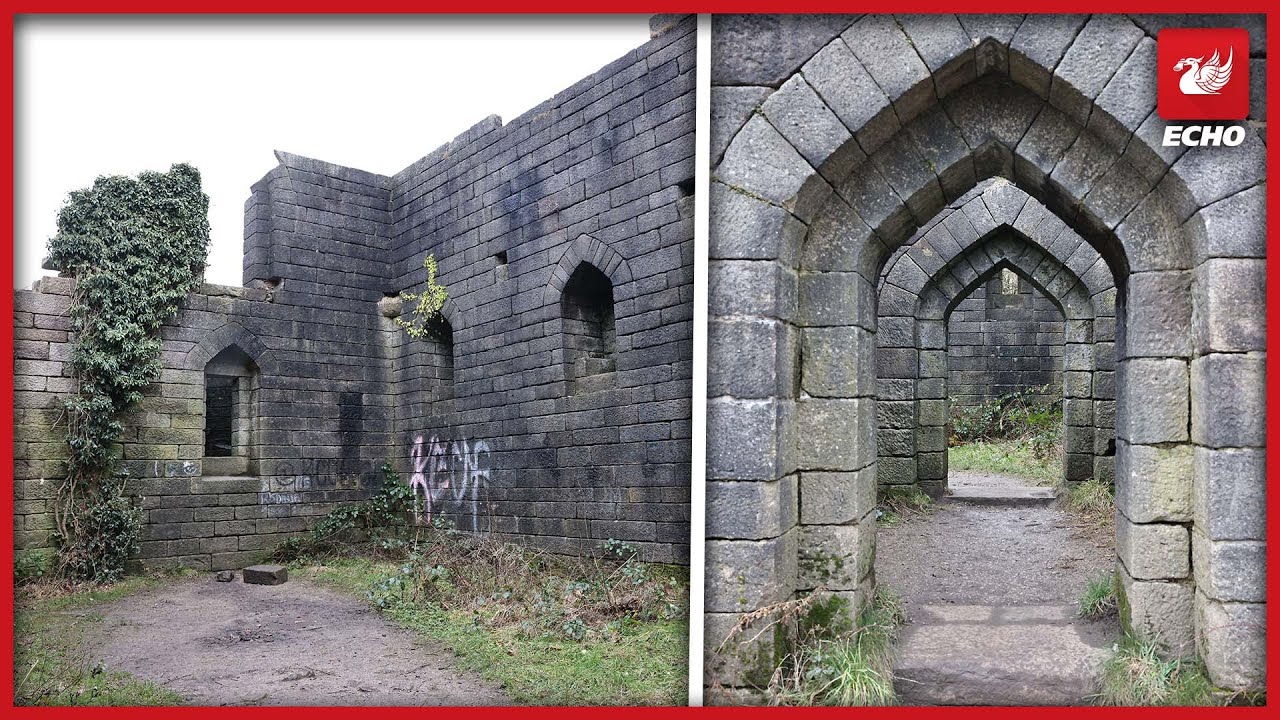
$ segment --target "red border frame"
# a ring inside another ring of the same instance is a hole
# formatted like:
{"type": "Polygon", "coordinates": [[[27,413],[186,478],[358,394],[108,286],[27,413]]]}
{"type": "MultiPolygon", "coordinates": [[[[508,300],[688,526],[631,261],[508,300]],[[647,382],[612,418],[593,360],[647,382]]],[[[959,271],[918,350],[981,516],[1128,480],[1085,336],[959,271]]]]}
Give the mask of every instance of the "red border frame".
{"type": "MultiPolygon", "coordinates": [[[[1026,0],[959,1],[921,0],[838,2],[831,0],[739,0],[619,2],[572,0],[437,2],[428,6],[403,0],[367,0],[356,5],[349,0],[195,0],[176,10],[173,3],[155,0],[21,0],[6,3],[1,12],[5,70],[0,80],[6,108],[2,121],[10,142],[0,147],[0,163],[10,170],[0,178],[0,209],[7,221],[0,235],[9,252],[0,252],[0,277],[13,277],[14,153],[13,134],[14,16],[31,13],[240,13],[244,14],[297,13],[362,13],[589,13],[730,12],[840,13],[861,12],[977,13],[1028,12],[1026,0]]],[[[606,711],[615,717],[783,715],[787,717],[837,717],[853,712],[865,717],[949,717],[1022,718],[1029,711],[1024,708],[670,708],[612,708],[606,711]]],[[[0,651],[4,702],[12,717],[167,718],[176,711],[166,708],[13,708],[13,576],[0,593],[6,621],[0,631],[10,652],[0,651]]],[[[1267,707],[1253,708],[1037,708],[1033,712],[1045,718],[1107,717],[1198,718],[1211,717],[1260,718],[1274,715],[1267,707]]],[[[410,717],[425,712],[452,717],[503,718],[515,715],[532,718],[593,717],[601,711],[587,708],[359,708],[361,715],[381,717],[410,717]]],[[[1204,4],[1181,0],[1129,0],[1117,2],[1050,0],[1036,5],[1036,13],[1136,12],[1201,14],[1204,4]]],[[[304,712],[313,717],[344,717],[353,712],[348,708],[235,708],[185,707],[177,712],[194,717],[274,717],[304,712]]],[[[1267,321],[1273,328],[1280,317],[1280,264],[1277,234],[1269,225],[1267,239],[1267,321]]],[[[1214,3],[1215,13],[1267,13],[1268,57],[1276,56],[1276,30],[1268,1],[1214,3]]],[[[0,424],[1,467],[13,466],[13,422],[0,424]]],[[[1267,476],[1277,467],[1280,428],[1272,422],[1267,429],[1267,476]]],[[[1280,499],[1275,492],[1268,492],[1267,537],[1274,537],[1280,520],[1280,499]]],[[[0,373],[0,402],[12,419],[13,374],[0,373]]],[[[1280,370],[1274,333],[1267,336],[1267,377],[1280,370]]],[[[1276,95],[1280,61],[1266,68],[1269,106],[1276,95]]],[[[1273,597],[1280,584],[1273,562],[1275,555],[1268,547],[1268,594],[1273,597]]],[[[11,572],[14,554],[11,534],[7,542],[0,542],[0,563],[11,572]]],[[[1280,392],[1270,378],[1267,383],[1267,413],[1274,416],[1280,392]]],[[[12,527],[13,504],[0,500],[0,527],[12,527]]],[[[13,355],[12,323],[0,323],[4,351],[13,355]]],[[[12,314],[13,295],[0,291],[0,318],[12,314]]],[[[1267,128],[1268,168],[1274,163],[1277,131],[1267,128]]],[[[1267,191],[1268,217],[1275,213],[1280,192],[1273,184],[1267,191]]],[[[1276,657],[1278,632],[1270,632],[1267,644],[1269,658],[1276,657]]],[[[1268,624],[1275,630],[1277,615],[1274,605],[1267,612],[1268,624]]],[[[1267,685],[1270,696],[1276,689],[1275,673],[1270,671],[1267,685]]],[[[12,490],[12,472],[6,487],[12,490]]]]}

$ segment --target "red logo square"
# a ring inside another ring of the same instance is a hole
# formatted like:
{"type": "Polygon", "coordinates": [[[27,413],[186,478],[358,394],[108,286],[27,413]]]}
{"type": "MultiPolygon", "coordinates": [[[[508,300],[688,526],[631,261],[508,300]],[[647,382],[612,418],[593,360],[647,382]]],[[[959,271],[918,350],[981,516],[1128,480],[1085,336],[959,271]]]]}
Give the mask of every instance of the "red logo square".
{"type": "Polygon", "coordinates": [[[1240,120],[1247,117],[1249,110],[1249,40],[1247,30],[1236,28],[1218,29],[1161,29],[1157,38],[1158,115],[1165,120],[1240,120]]]}

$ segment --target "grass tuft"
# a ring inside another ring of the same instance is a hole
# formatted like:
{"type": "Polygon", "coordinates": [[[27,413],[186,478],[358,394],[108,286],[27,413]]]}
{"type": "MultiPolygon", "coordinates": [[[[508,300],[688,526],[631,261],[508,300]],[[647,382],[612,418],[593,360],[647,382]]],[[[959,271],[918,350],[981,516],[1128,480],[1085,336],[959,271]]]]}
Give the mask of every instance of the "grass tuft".
{"type": "Polygon", "coordinates": [[[933,498],[914,485],[901,490],[896,490],[892,487],[883,488],[880,492],[880,514],[877,521],[882,527],[893,527],[906,520],[926,516],[935,509],[933,498]]]}
{"type": "Polygon", "coordinates": [[[1101,676],[1101,691],[1096,697],[1097,704],[1120,706],[1208,706],[1265,704],[1265,693],[1231,692],[1215,688],[1198,659],[1165,659],[1152,643],[1145,643],[1126,635],[1113,646],[1113,654],[1103,665],[1101,676]]]}
{"type": "Polygon", "coordinates": [[[771,637],[781,652],[771,667],[761,668],[765,673],[755,675],[756,689],[763,692],[769,704],[776,706],[891,706],[896,700],[892,676],[897,628],[905,621],[900,600],[883,588],[877,590],[871,601],[858,615],[856,623],[850,622],[848,600],[819,588],[803,597],[758,610],[745,616],[714,652],[721,655],[731,653],[762,637],[771,637]]]}
{"type": "Polygon", "coordinates": [[[1063,507],[1095,526],[1107,526],[1113,521],[1115,514],[1114,489],[1111,484],[1097,479],[1091,479],[1082,482],[1071,484],[1061,496],[1063,507]]]}
{"type": "Polygon", "coordinates": [[[1108,574],[1089,581],[1079,603],[1079,613],[1081,617],[1088,619],[1096,619],[1117,613],[1118,603],[1114,574],[1108,574]]]}

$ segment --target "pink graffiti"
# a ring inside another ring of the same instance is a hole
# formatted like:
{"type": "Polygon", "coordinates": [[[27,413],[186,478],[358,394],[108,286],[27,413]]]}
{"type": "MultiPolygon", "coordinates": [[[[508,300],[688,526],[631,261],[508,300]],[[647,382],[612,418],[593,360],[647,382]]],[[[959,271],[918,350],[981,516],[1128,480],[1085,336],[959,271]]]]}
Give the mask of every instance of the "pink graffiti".
{"type": "Polygon", "coordinates": [[[489,480],[489,468],[482,466],[481,458],[490,455],[489,444],[481,439],[470,444],[466,439],[454,441],[440,440],[434,435],[427,441],[420,435],[415,439],[411,452],[412,473],[409,484],[415,496],[414,513],[416,523],[430,523],[435,513],[453,512],[470,516],[472,529],[477,529],[480,499],[489,480]],[[422,496],[421,505],[422,515],[417,498],[420,491],[422,496]]]}

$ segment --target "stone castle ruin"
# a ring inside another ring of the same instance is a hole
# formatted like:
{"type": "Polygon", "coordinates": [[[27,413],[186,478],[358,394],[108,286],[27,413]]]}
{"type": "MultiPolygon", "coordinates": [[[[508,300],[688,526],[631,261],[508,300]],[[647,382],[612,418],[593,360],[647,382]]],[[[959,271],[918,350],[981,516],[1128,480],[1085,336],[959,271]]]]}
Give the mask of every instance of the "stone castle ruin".
{"type": "MultiPolygon", "coordinates": [[[[254,185],[245,210],[244,288],[204,285],[163,330],[163,376],[125,420],[122,455],[147,517],[139,560],[151,567],[241,568],[343,502],[361,499],[382,484],[381,464],[387,461],[416,492],[419,523],[445,518],[461,529],[485,532],[563,553],[593,553],[607,538],[627,541],[647,560],[687,564],[689,543],[693,244],[694,21],[658,15],[650,41],[506,125],[492,116],[390,178],[281,152],[278,166],[254,185]],[[397,295],[424,286],[428,253],[440,263],[438,280],[449,292],[442,325],[431,339],[412,340],[393,320],[410,309],[397,295]]],[[[15,294],[15,546],[19,551],[49,546],[52,501],[65,455],[65,430],[57,422],[63,400],[75,390],[68,371],[70,278],[46,278],[15,294]]]]}
{"type": "Polygon", "coordinates": [[[958,361],[980,341],[969,327],[975,291],[987,302],[994,290],[1034,288],[1062,330],[1035,328],[1061,350],[1033,371],[1056,373],[1065,399],[1065,481],[1115,478],[1116,548],[1122,620],[1133,633],[1173,654],[1201,656],[1214,684],[1257,689],[1265,682],[1265,91],[1265,27],[1261,17],[868,15],[716,17],[713,24],[706,613],[707,685],[732,691],[761,685],[760,672],[779,651],[767,632],[747,646],[714,652],[742,616],[823,586],[861,607],[874,589],[877,487],[915,485],[936,495],[945,491],[947,398],[965,385],[958,361]],[[1155,98],[1156,32],[1171,21],[1250,29],[1253,110],[1239,147],[1165,147],[1155,98]]]}

